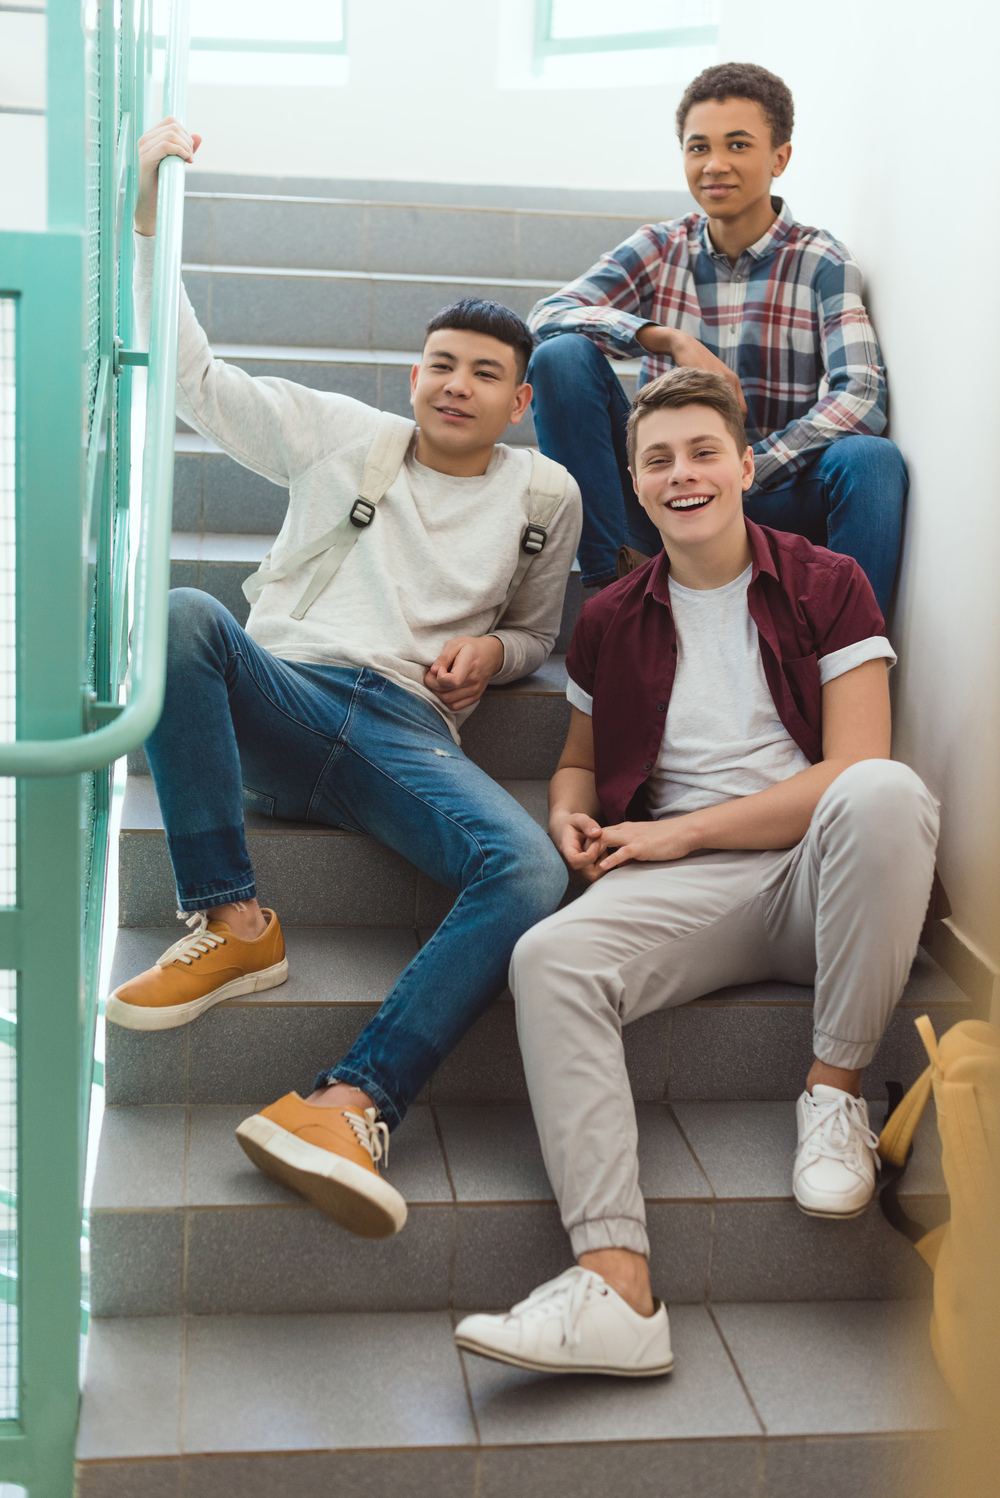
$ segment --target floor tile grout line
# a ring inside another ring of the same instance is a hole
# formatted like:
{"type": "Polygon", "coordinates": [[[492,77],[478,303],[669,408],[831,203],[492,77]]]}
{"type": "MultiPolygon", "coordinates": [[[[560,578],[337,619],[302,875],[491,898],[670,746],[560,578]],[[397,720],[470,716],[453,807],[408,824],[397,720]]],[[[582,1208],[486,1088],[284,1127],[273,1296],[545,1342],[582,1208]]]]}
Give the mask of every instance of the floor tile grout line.
{"type": "Polygon", "coordinates": [[[189,1184],[192,1122],[190,1104],[185,1104],[185,1122],[182,1189],[182,1221],[181,1310],[182,1315],[186,1312],[188,1292],[189,1248],[191,1225],[191,1215],[189,1209],[189,1184]]]}
{"type": "Polygon", "coordinates": [[[183,1473],[185,1451],[184,1430],[186,1410],[186,1390],[188,1339],[188,1316],[182,1312],[181,1317],[181,1331],[178,1410],[178,1452],[183,1473]]]}
{"type": "Polygon", "coordinates": [[[707,1172],[703,1166],[677,1114],[674,1104],[666,1101],[663,1105],[667,1110],[698,1169],[700,1175],[705,1182],[713,1201],[717,1199],[715,1191],[707,1172]]]}
{"type": "Polygon", "coordinates": [[[766,1438],[768,1432],[747,1384],[717,1318],[711,1301],[705,1301],[705,1308],[720,1339],[738,1380],[760,1429],[760,1434],[766,1438]]]}
{"type": "MultiPolygon", "coordinates": [[[[462,1350],[456,1346],[455,1350],[459,1362],[477,1449],[477,1472],[475,1488],[478,1492],[479,1482],[479,1458],[483,1447],[483,1443],[477,1416],[471,1391],[471,1386],[465,1361],[465,1356],[462,1350]]],[[[459,1319],[457,1314],[453,1309],[448,1312],[452,1324],[453,1334],[459,1319]]]]}
{"type": "Polygon", "coordinates": [[[436,1108],[428,1104],[435,1130],[450,1191],[452,1196],[451,1206],[451,1230],[449,1248],[448,1283],[448,1307],[453,1307],[457,1266],[458,1232],[458,1199],[445,1144],[443,1132],[436,1108]]]}

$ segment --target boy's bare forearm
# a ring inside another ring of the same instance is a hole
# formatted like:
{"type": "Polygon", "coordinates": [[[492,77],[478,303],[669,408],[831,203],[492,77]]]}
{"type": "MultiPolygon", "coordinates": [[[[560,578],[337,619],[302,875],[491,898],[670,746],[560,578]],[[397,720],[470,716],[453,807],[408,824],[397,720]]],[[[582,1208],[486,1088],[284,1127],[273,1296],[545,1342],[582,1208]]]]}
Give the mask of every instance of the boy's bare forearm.
{"type": "Polygon", "coordinates": [[[794,846],[806,833],[817,804],[825,791],[851,761],[825,760],[766,790],[728,801],[688,814],[684,820],[691,842],[691,852],[700,849],[780,849],[794,846]]]}
{"type": "Polygon", "coordinates": [[[592,770],[574,766],[559,767],[552,778],[549,788],[549,803],[550,827],[555,818],[575,813],[582,813],[599,819],[601,815],[601,805],[596,793],[595,776],[592,770]]]}

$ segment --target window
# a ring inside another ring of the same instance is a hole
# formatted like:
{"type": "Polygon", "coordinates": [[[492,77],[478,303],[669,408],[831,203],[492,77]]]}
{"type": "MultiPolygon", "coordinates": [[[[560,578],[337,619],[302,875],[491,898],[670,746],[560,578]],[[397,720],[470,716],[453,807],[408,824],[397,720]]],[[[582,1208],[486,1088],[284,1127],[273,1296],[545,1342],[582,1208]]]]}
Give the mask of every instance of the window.
{"type": "Polygon", "coordinates": [[[608,0],[534,0],[534,39],[532,72],[554,86],[630,85],[688,79],[717,60],[717,44],[721,6],[720,0],[618,0],[617,5],[608,0]]]}
{"type": "MultiPolygon", "coordinates": [[[[191,0],[191,49],[189,75],[191,82],[253,85],[334,86],[347,83],[345,0],[285,0],[278,6],[271,0],[191,0]]],[[[153,0],[158,46],[163,48],[167,8],[166,0],[153,0]]]]}

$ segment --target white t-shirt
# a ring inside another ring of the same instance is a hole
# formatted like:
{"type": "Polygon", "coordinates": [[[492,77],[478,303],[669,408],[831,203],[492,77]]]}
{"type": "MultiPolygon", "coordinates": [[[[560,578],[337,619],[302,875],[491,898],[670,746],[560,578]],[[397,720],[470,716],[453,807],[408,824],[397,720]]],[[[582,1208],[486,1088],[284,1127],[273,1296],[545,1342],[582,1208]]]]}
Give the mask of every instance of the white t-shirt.
{"type": "MultiPolygon", "coordinates": [[[[695,810],[764,790],[808,768],[810,762],[782,725],[764,675],[757,628],[749,612],[746,595],[753,569],[750,565],[738,578],[716,590],[692,590],[669,580],[670,600],[677,636],[677,662],[660,751],[646,787],[649,813],[654,819],[695,810]]],[[[820,676],[822,685],[870,659],[885,657],[891,666],[897,660],[886,638],[877,635],[820,658],[820,676]]],[[[566,693],[572,705],[591,714],[592,698],[570,679],[566,693]]]]}

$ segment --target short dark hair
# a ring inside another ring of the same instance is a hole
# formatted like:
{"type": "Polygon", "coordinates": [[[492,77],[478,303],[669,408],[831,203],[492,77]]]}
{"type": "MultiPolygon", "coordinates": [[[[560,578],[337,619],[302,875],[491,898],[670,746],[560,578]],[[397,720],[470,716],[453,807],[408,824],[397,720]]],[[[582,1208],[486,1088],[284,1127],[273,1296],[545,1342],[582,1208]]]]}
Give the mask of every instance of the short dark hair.
{"type": "Polygon", "coordinates": [[[722,102],[734,98],[751,100],[759,105],[769,126],[773,148],[782,145],[791,139],[794,121],[794,106],[791,92],[782,79],[760,66],[752,63],[724,63],[707,68],[689,84],[677,108],[676,123],[678,139],[683,142],[684,127],[689,111],[697,104],[709,101],[722,102]]]}
{"type": "Polygon", "coordinates": [[[519,316],[500,302],[468,297],[460,300],[442,309],[428,322],[425,333],[425,340],[434,332],[447,329],[477,332],[494,338],[514,349],[519,384],[523,382],[534,347],[532,334],[519,316]]]}
{"type": "Polygon", "coordinates": [[[741,411],[730,384],[724,377],[711,371],[690,367],[682,367],[670,370],[640,388],[634,397],[627,425],[627,447],[629,467],[634,471],[638,426],[643,417],[658,409],[676,409],[695,404],[707,406],[720,414],[741,456],[749,444],[741,411]]]}

